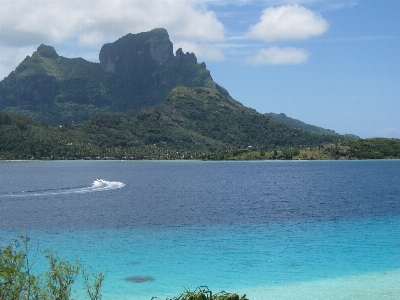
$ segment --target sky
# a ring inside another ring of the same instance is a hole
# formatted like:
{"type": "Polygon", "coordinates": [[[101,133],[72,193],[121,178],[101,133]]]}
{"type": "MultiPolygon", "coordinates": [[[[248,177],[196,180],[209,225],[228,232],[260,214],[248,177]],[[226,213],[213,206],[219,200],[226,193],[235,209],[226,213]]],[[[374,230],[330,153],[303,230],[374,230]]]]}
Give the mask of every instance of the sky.
{"type": "Polygon", "coordinates": [[[254,0],[85,0],[0,0],[0,80],[7,76],[27,55],[31,55],[40,44],[52,45],[59,55],[70,58],[79,57],[98,63],[98,54],[103,44],[112,42],[129,33],[138,33],[161,27],[167,29],[175,51],[180,47],[185,52],[195,53],[199,63],[204,61],[215,82],[226,88],[232,97],[246,106],[254,109],[261,113],[281,113],[310,124],[333,130],[341,134],[355,134],[363,138],[376,137],[400,138],[400,0],[254,0]]]}

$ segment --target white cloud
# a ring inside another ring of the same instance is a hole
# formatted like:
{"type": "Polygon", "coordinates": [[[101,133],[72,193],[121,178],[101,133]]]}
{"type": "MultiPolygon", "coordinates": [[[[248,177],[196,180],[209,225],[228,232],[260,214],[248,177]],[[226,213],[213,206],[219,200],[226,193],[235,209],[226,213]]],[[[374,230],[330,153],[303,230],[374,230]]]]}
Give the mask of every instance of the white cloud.
{"type": "Polygon", "coordinates": [[[16,48],[9,48],[0,46],[0,81],[4,79],[4,77],[8,76],[14,69],[15,71],[16,66],[25,59],[25,57],[32,54],[32,52],[36,50],[36,48],[34,47],[23,47],[15,49],[16,48]]]}
{"type": "Polygon", "coordinates": [[[219,45],[207,44],[202,44],[182,41],[174,44],[174,50],[175,52],[178,48],[182,48],[185,53],[190,52],[194,53],[197,57],[207,61],[223,61],[225,57],[224,53],[223,52],[218,46],[219,45]]]}
{"type": "Polygon", "coordinates": [[[246,58],[246,62],[253,65],[270,65],[291,64],[300,64],[306,62],[309,56],[308,52],[303,49],[295,48],[292,47],[282,48],[274,46],[275,47],[270,47],[265,49],[261,49],[256,55],[246,58]]]}
{"type": "Polygon", "coordinates": [[[358,4],[359,0],[334,0],[336,1],[328,0],[261,0],[263,1],[257,0],[239,0],[234,2],[231,0],[207,0],[207,2],[214,3],[229,5],[233,4],[239,6],[255,4],[258,5],[262,4],[264,7],[288,5],[294,5],[296,4],[306,6],[311,6],[318,7],[320,11],[334,10],[339,9],[346,7],[352,7],[358,4]]]}
{"type": "Polygon", "coordinates": [[[45,0],[36,1],[28,0],[1,0],[0,19],[0,54],[8,59],[0,59],[0,80],[16,67],[26,55],[30,55],[40,44],[46,44],[54,46],[59,53],[63,53],[65,47],[69,49],[75,48],[74,52],[85,58],[85,52],[99,50],[104,43],[112,42],[129,33],[138,33],[161,27],[167,29],[174,46],[181,45],[184,52],[197,50],[196,54],[200,59],[221,60],[224,56],[221,50],[212,43],[222,43],[225,39],[225,28],[213,11],[207,9],[207,1],[195,0],[188,1],[172,0],[161,1],[157,0],[136,1],[128,0],[94,0],[71,1],[45,0]],[[9,53],[26,52],[26,49],[34,49],[24,54],[21,60],[21,55],[17,55],[10,60],[9,53]],[[185,45],[191,46],[186,50],[185,45]]]}
{"type": "Polygon", "coordinates": [[[296,4],[277,7],[271,7],[264,9],[260,18],[260,22],[250,27],[248,34],[248,37],[260,39],[267,41],[288,40],[301,40],[320,35],[327,31],[329,26],[327,22],[318,14],[302,6],[296,4]]]}
{"type": "Polygon", "coordinates": [[[97,31],[92,31],[94,32],[86,33],[85,33],[79,36],[78,40],[79,44],[84,45],[95,45],[100,43],[105,40],[104,36],[101,32],[97,31]]]}
{"type": "Polygon", "coordinates": [[[118,0],[78,1],[66,1],[46,0],[34,2],[25,0],[2,0],[0,14],[0,27],[2,31],[0,41],[2,45],[15,46],[39,44],[44,43],[60,43],[70,39],[76,39],[85,44],[90,43],[108,42],[129,33],[136,33],[150,30],[157,27],[163,27],[167,29],[172,37],[200,41],[222,41],[224,37],[224,26],[217,18],[214,12],[205,9],[198,5],[198,1],[182,1],[176,0],[162,1],[154,0],[140,1],[118,0]]]}

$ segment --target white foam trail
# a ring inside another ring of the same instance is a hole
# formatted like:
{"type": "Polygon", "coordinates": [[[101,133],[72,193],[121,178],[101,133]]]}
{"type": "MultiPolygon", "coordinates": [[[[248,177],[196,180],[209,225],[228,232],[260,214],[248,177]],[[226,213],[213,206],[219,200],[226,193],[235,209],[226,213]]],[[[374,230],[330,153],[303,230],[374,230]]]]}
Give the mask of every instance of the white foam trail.
{"type": "Polygon", "coordinates": [[[21,193],[4,195],[0,195],[0,198],[7,197],[17,197],[38,196],[56,195],[73,194],[78,194],[96,192],[110,190],[117,189],[121,188],[125,186],[125,184],[121,182],[107,181],[104,180],[100,181],[97,180],[92,183],[92,185],[87,187],[61,189],[48,191],[32,191],[26,192],[22,191],[21,193]]]}

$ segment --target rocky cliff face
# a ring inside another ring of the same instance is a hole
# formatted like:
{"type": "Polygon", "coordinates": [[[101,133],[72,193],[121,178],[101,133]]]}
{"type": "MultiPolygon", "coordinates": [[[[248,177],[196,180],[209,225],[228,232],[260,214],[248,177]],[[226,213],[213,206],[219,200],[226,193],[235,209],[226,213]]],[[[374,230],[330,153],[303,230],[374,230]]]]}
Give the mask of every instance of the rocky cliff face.
{"type": "Polygon", "coordinates": [[[105,72],[128,75],[129,74],[141,72],[163,66],[166,62],[174,58],[173,51],[173,45],[169,38],[167,31],[164,29],[155,29],[151,31],[137,34],[129,34],[119,39],[113,43],[105,44],[101,49],[99,56],[100,65],[105,72]]]}
{"type": "Polygon", "coordinates": [[[43,67],[43,63],[57,59],[59,56],[53,47],[41,44],[31,56],[27,56],[21,64],[6,78],[0,83],[0,109],[5,106],[19,106],[23,109],[36,109],[38,110],[47,109],[51,107],[55,96],[57,96],[59,87],[56,79],[52,71],[54,70],[51,65],[48,69],[43,67]]]}

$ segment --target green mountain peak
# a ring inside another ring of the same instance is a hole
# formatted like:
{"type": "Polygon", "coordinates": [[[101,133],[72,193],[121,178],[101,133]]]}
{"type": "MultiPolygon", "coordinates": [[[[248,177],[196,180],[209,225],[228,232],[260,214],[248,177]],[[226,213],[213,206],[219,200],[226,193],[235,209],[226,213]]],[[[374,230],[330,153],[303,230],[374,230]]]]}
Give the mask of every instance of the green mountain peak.
{"type": "Polygon", "coordinates": [[[184,53],[180,48],[174,56],[173,45],[169,38],[167,30],[160,28],[136,34],[128,34],[111,43],[104,44],[99,53],[99,63],[93,63],[80,58],[66,58],[58,55],[53,47],[41,44],[31,57],[26,58],[10,75],[0,82],[0,109],[24,115],[33,119],[51,124],[57,124],[68,123],[72,121],[82,122],[99,113],[115,113],[141,109],[145,107],[151,107],[161,103],[176,86],[199,87],[206,87],[220,90],[227,94],[225,90],[214,82],[204,63],[198,64],[196,56],[192,53],[184,53]]]}
{"type": "Polygon", "coordinates": [[[58,58],[59,56],[55,50],[54,47],[42,44],[37,48],[37,53],[43,57],[49,58],[51,59],[58,58]]]}

